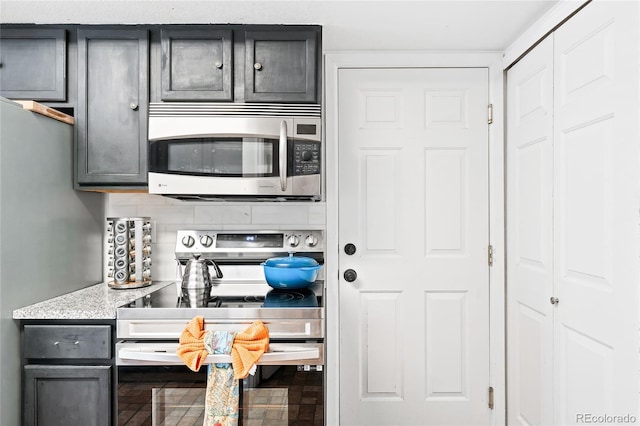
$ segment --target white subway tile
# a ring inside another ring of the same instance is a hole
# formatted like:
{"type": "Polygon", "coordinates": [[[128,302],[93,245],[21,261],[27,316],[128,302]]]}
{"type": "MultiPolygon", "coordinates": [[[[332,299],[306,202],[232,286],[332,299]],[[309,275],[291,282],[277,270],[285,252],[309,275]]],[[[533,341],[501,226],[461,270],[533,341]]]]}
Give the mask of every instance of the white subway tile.
{"type": "Polygon", "coordinates": [[[171,281],[176,280],[178,276],[177,267],[177,263],[175,260],[175,244],[163,243],[152,244],[152,252],[151,256],[152,262],[152,280],[157,281],[171,281]]]}
{"type": "Polygon", "coordinates": [[[108,193],[108,203],[111,205],[167,205],[166,198],[158,195],[143,193],[108,193]]]}
{"type": "Polygon", "coordinates": [[[322,202],[323,203],[318,203],[310,204],[308,208],[309,210],[309,214],[308,223],[315,225],[326,225],[326,203],[322,202]]]}
{"type": "Polygon", "coordinates": [[[137,206],[133,205],[108,205],[106,211],[106,217],[137,217],[138,215],[137,210],[137,206]]]}
{"type": "Polygon", "coordinates": [[[148,217],[160,223],[189,224],[193,224],[194,214],[193,206],[168,206],[140,205],[137,210],[139,216],[148,217]]]}
{"type": "Polygon", "coordinates": [[[308,209],[307,205],[282,203],[276,203],[272,204],[256,204],[252,206],[252,224],[273,224],[286,226],[288,225],[307,224],[308,220],[308,209]]]}
{"type": "Polygon", "coordinates": [[[194,220],[195,224],[204,224],[202,225],[214,224],[218,225],[225,224],[247,224],[251,223],[251,206],[247,204],[222,204],[218,205],[194,206],[194,220]]]}

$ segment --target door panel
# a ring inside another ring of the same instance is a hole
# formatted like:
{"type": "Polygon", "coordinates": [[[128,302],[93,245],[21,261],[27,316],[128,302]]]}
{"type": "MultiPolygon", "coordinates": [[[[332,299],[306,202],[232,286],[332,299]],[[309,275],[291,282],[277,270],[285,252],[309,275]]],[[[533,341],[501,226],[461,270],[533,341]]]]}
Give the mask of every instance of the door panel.
{"type": "Polygon", "coordinates": [[[553,231],[552,227],[553,187],[553,36],[549,36],[507,72],[507,103],[510,111],[507,134],[507,349],[508,425],[553,425],[553,305],[549,302],[553,294],[553,231]]]}
{"type": "Polygon", "coordinates": [[[486,114],[488,99],[488,71],[483,69],[341,69],[339,76],[339,171],[340,177],[339,214],[340,244],[354,243],[358,249],[351,257],[341,251],[340,271],[352,268],[359,274],[354,282],[340,279],[341,364],[341,424],[407,424],[488,424],[490,412],[487,403],[489,380],[488,223],[488,132],[486,114]]]}
{"type": "Polygon", "coordinates": [[[556,397],[555,424],[578,424],[580,414],[591,413],[638,416],[638,296],[639,256],[637,184],[640,180],[638,137],[638,22],[639,12],[637,2],[593,2],[556,31],[554,42],[555,85],[554,176],[554,242],[556,249],[554,272],[555,292],[559,300],[556,310],[556,397]]]}

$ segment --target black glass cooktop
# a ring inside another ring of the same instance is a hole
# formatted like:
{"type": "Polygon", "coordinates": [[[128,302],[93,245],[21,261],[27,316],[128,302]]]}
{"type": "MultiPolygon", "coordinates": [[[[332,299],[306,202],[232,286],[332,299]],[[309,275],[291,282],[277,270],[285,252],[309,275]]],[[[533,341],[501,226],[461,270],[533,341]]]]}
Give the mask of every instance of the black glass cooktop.
{"type": "Polygon", "coordinates": [[[287,289],[275,289],[265,286],[256,286],[261,290],[258,294],[246,295],[234,295],[233,286],[236,284],[225,284],[223,289],[219,289],[214,286],[208,298],[204,298],[201,294],[193,295],[183,294],[179,283],[173,283],[126,305],[122,308],[213,308],[317,308],[323,306],[323,282],[319,281],[307,288],[286,290],[287,289]]]}

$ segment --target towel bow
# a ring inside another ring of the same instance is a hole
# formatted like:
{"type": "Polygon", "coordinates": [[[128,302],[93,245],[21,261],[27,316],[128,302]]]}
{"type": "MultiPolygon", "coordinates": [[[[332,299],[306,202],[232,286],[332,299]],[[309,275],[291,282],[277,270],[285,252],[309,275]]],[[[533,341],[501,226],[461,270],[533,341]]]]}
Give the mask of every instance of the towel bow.
{"type": "MultiPolygon", "coordinates": [[[[235,379],[242,379],[247,377],[250,371],[259,360],[263,353],[268,350],[269,334],[267,327],[258,319],[242,332],[236,334],[232,347],[231,356],[235,379]]],[[[199,371],[208,354],[204,344],[204,336],[209,332],[204,331],[204,317],[198,316],[191,320],[181,334],[178,347],[176,353],[192,371],[199,371]]]]}

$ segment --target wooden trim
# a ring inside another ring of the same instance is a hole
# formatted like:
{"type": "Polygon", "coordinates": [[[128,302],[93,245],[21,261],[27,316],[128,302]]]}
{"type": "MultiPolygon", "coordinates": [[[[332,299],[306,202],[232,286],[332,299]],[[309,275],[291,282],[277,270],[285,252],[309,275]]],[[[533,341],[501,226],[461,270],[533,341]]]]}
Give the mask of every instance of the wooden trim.
{"type": "Polygon", "coordinates": [[[34,101],[27,101],[15,100],[13,101],[22,105],[23,109],[31,111],[63,122],[72,125],[74,124],[74,118],[71,116],[54,109],[47,106],[34,101]]]}

